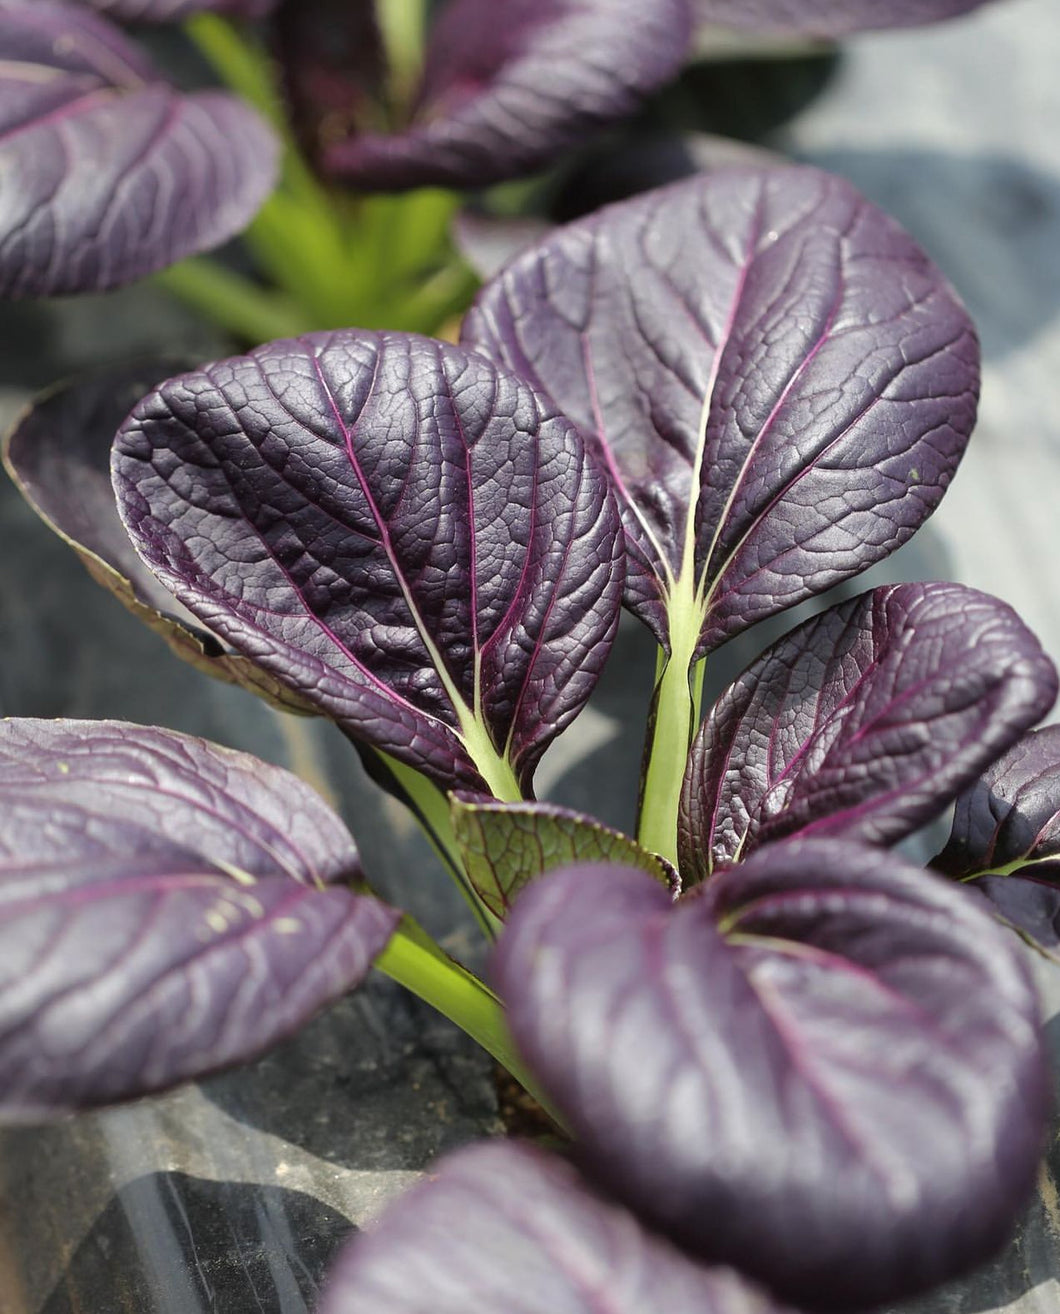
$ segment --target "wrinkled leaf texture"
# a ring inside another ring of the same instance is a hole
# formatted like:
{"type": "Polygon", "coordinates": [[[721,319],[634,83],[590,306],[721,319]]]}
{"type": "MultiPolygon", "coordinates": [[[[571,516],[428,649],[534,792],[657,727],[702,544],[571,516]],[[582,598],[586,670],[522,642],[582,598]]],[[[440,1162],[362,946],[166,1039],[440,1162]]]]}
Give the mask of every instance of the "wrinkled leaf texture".
{"type": "Polygon", "coordinates": [[[330,1276],[320,1314],[527,1314],[685,1314],[784,1314],[778,1305],[730,1270],[697,1266],[661,1238],[652,1235],[618,1205],[595,1194],[569,1164],[522,1144],[509,1142],[473,1145],[444,1159],[429,1180],[416,1184],[346,1250],[330,1276]]]}
{"type": "Polygon", "coordinates": [[[491,913],[503,920],[521,889],[548,871],[572,864],[611,862],[640,868],[671,890],[678,892],[680,887],[676,871],[668,862],[641,847],[636,841],[585,814],[549,803],[500,803],[453,794],[451,801],[454,834],[469,881],[491,913]]]}
{"type": "Polygon", "coordinates": [[[309,706],[248,659],[227,649],[216,636],[205,631],[193,616],[156,579],[137,554],[121,522],[110,477],[110,452],[114,434],[136,402],[157,385],[192,366],[191,361],[166,358],[111,365],[47,391],[24,411],[4,441],[3,461],[25,499],[49,526],[75,550],[93,578],[114,593],[130,611],[163,638],[178,656],[212,676],[242,685],[284,710],[306,712],[309,706]]]}
{"type": "Polygon", "coordinates": [[[228,240],[248,223],[273,187],[279,148],[268,126],[239,98],[212,90],[183,95],[163,81],[146,56],[115,27],[89,11],[44,0],[7,0],[0,9],[0,295],[13,298],[109,290],[228,240]]]}
{"type": "Polygon", "coordinates": [[[400,913],[346,886],[362,877],[356,851],[344,825],[308,787],[287,772],[189,736],[115,722],[4,720],[0,733],[0,1116],[21,1121],[142,1095],[256,1056],[356,985],[389,938],[400,913]]]}
{"type": "Polygon", "coordinates": [[[573,427],[524,382],[455,347],[410,335],[347,331],[276,343],[171,381],[140,403],[116,439],[113,468],[120,511],[135,544],[162,582],[212,631],[276,676],[352,734],[426,773],[443,786],[483,791],[498,760],[508,764],[525,790],[545,744],[578,712],[595,682],[616,628],[621,586],[619,521],[606,482],[573,427]]]}
{"type": "Polygon", "coordinates": [[[423,76],[409,125],[391,134],[361,130],[325,150],[325,165],[338,176],[368,190],[398,190],[425,185],[464,186],[498,182],[543,166],[562,150],[580,143],[588,131],[632,113],[643,95],[669,79],[679,69],[692,33],[689,0],[656,0],[647,6],[638,0],[505,0],[501,21],[494,0],[446,0],[430,32],[423,76]]]}
{"type": "Polygon", "coordinates": [[[697,16],[703,22],[767,33],[787,33],[819,37],[837,37],[864,30],[916,26],[956,17],[980,6],[985,0],[887,0],[887,4],[875,0],[693,0],[697,16]]]}
{"type": "Polygon", "coordinates": [[[564,228],[514,262],[482,292],[465,322],[462,339],[545,390],[602,452],[623,509],[628,555],[626,603],[669,649],[672,608],[690,609],[699,637],[693,656],[702,656],[739,630],[863,570],[904,542],[936,506],[957,465],[974,422],[978,384],[978,348],[972,323],[942,276],[907,234],[845,182],[812,168],[725,168],[612,206],[564,228]]]}
{"type": "Polygon", "coordinates": [[[693,745],[682,792],[679,837],[683,879],[699,880],[770,841],[794,834],[841,837],[879,845],[895,842],[938,813],[954,796],[1049,710],[1057,693],[1057,673],[1036,640],[1007,604],[954,583],[888,585],[851,599],[804,623],[767,650],[720,698],[705,719],[693,745]]]}
{"type": "Polygon", "coordinates": [[[839,840],[794,840],[768,846],[676,905],[645,873],[615,866],[573,867],[547,876],[524,892],[499,943],[492,970],[518,1047],[575,1134],[582,1161],[603,1184],[656,1227],[705,1260],[728,1263],[805,1308],[856,1309],[911,1295],[982,1261],[1002,1242],[1034,1180],[1048,1100],[1035,997],[1016,944],[967,894],[893,855],[839,840]]]}

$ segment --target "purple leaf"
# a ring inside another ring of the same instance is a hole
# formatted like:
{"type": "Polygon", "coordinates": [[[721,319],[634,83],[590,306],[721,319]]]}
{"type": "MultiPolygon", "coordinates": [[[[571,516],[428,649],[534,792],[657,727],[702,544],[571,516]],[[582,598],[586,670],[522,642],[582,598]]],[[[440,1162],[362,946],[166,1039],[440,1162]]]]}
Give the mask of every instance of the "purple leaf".
{"type": "Polygon", "coordinates": [[[884,5],[878,0],[693,0],[697,17],[703,22],[767,33],[789,33],[824,38],[842,36],[857,31],[922,25],[957,16],[979,7],[985,0],[890,0],[884,5]]]}
{"type": "Polygon", "coordinates": [[[609,1190],[701,1258],[733,1265],[806,1307],[861,1308],[913,1294],[984,1260],[1004,1239],[1035,1177],[1048,1100],[1035,997],[1016,945],[967,893],[889,854],[841,841],[795,840],[770,846],[674,907],[663,889],[642,872],[610,866],[570,868],[543,878],[524,893],[499,944],[493,968],[518,1048],[577,1137],[583,1160],[609,1190]]]}
{"type": "Polygon", "coordinates": [[[298,778],[257,760],[177,733],[113,722],[5,720],[0,732],[0,1113],[21,1121],[140,1095],[255,1057],[357,984],[389,939],[400,913],[346,885],[362,878],[356,852],[345,826],[298,778]]]}
{"type": "Polygon", "coordinates": [[[621,585],[619,521],[605,481],[573,427],[520,380],[457,348],[415,336],[348,331],[277,343],[169,382],[141,403],[117,437],[114,467],[119,506],[133,540],[157,576],[208,627],[358,737],[449,786],[506,793],[527,787],[543,747],[574,717],[592,689],[616,628],[621,585]]]}
{"type": "Polygon", "coordinates": [[[793,834],[840,837],[875,844],[893,843],[936,814],[971,780],[1049,710],[1057,693],[1057,673],[1037,642],[1008,605],[954,583],[887,585],[838,605],[802,625],[773,645],[722,695],[705,720],[694,743],[683,788],[679,829],[681,868],[685,881],[700,880],[769,841],[793,834]]]}
{"type": "Polygon", "coordinates": [[[637,867],[677,894],[681,888],[676,872],[667,861],[641,847],[634,840],[586,815],[548,803],[500,803],[456,794],[450,798],[454,834],[468,879],[490,912],[503,920],[521,889],[546,872],[565,865],[607,862],[637,867]]]}
{"type": "Polygon", "coordinates": [[[662,1239],[647,1232],[625,1210],[593,1193],[569,1164],[522,1144],[503,1142],[473,1145],[443,1159],[433,1177],[414,1186],[346,1249],[331,1276],[319,1314],[538,1314],[668,1314],[783,1314],[779,1306],[730,1270],[696,1266],[662,1239]]]}
{"type": "Polygon", "coordinates": [[[241,18],[261,18],[276,6],[277,0],[86,0],[90,7],[119,21],[140,22],[168,22],[180,20],[193,13],[208,10],[228,14],[241,18]]]}
{"type": "Polygon", "coordinates": [[[48,391],[23,412],[4,444],[4,462],[26,500],[47,524],[75,550],[94,579],[114,593],[129,610],[163,638],[178,656],[215,677],[246,686],[273,704],[289,711],[307,712],[310,706],[248,659],[225,648],[156,579],[137,554],[119,517],[109,470],[111,443],[120,424],[140,398],[166,379],[189,367],[190,362],[173,358],[110,366],[48,391]]]}
{"type": "Polygon", "coordinates": [[[0,7],[0,178],[0,296],[19,297],[100,291],[124,284],[227,240],[246,225],[274,186],[278,148],[272,132],[240,99],[214,90],[184,96],[162,81],[144,55],[115,28],[90,12],[44,0],[8,3],[0,7]]]}
{"type": "Polygon", "coordinates": [[[864,569],[905,541],[936,506],[958,463],[975,418],[979,354],[972,324],[940,273],[900,228],[840,179],[805,167],[720,170],[613,206],[570,225],[514,262],[481,293],[465,324],[463,339],[536,384],[604,451],[623,510],[629,558],[626,601],[668,649],[673,625],[698,638],[698,657],[745,627],[864,569]]]}
{"type": "Polygon", "coordinates": [[[987,873],[1018,871],[1026,865],[1034,865],[1036,875],[1060,880],[1060,725],[1028,733],[1006,752],[957,800],[951,834],[946,846],[931,865],[951,877],[965,879],[987,873]]]}
{"type": "Polygon", "coordinates": [[[988,876],[978,878],[970,888],[980,892],[988,899],[1001,920],[1017,932],[1035,949],[1053,962],[1060,963],[1060,886],[1037,876],[988,876]]]}
{"type": "Polygon", "coordinates": [[[391,135],[365,130],[329,147],[324,161],[333,172],[362,188],[396,190],[426,185],[459,186],[495,182],[537,169],[600,125],[629,115],[644,94],[669,79],[679,68],[690,40],[691,18],[688,0],[656,0],[648,6],[636,0],[505,0],[502,23],[493,0],[447,0],[430,34],[423,78],[410,124],[391,135]]]}

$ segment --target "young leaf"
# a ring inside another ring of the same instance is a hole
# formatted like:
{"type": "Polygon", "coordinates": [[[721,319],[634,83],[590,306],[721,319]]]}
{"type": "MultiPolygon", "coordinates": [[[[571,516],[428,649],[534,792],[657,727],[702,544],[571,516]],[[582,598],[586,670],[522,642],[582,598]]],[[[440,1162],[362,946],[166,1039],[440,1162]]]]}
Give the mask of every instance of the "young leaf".
{"type": "Polygon", "coordinates": [[[348,886],[362,875],[347,829],[309,788],[285,771],[186,735],[114,722],[4,720],[0,733],[0,1115],[22,1121],[141,1095],[255,1057],[357,984],[385,946],[401,914],[348,886]]]}
{"type": "Polygon", "coordinates": [[[0,177],[0,296],[21,297],[102,291],[124,284],[227,240],[247,224],[275,184],[278,147],[271,131],[240,99],[214,90],[184,96],[163,81],[145,56],[116,28],[88,11],[48,0],[7,0],[0,8],[0,177]]]}
{"type": "Polygon", "coordinates": [[[593,1192],[568,1163],[516,1142],[475,1144],[445,1158],[427,1181],[416,1184],[348,1247],[332,1272],[319,1314],[537,1314],[643,1314],[783,1314],[780,1307],[732,1271],[695,1265],[664,1240],[646,1231],[623,1209],[593,1192]]]}
{"type": "Polygon", "coordinates": [[[110,366],[48,391],[24,411],[4,441],[3,460],[21,493],[42,519],[76,551],[94,580],[111,590],[131,612],[162,636],[177,655],[212,676],[243,685],[285,711],[312,711],[308,704],[245,657],[226,648],[216,636],[204,630],[195,619],[158,581],[138,556],[119,517],[109,469],[111,443],[117,429],[137,401],[164,380],[188,368],[190,362],[173,358],[110,366]]]}
{"type": "Polygon", "coordinates": [[[798,627],[765,652],[720,698],[704,721],[692,749],[684,784],[679,825],[681,869],[686,881],[705,879],[716,865],[730,864],[766,842],[793,834],[840,837],[875,844],[892,843],[940,811],[960,790],[1049,710],[1057,693],[1057,673],[1036,640],[1010,608],[996,599],[954,583],[887,585],[843,603],[798,627]]]}
{"type": "Polygon", "coordinates": [[[1034,994],[1017,946],[968,894],[884,852],[841,841],[795,840],[763,848],[746,863],[718,875],[702,896],[671,903],[666,891],[642,872],[610,866],[567,868],[530,886],[514,909],[493,966],[514,1040],[577,1138],[584,1163],[628,1205],[701,1258],[733,1265],[806,1308],[864,1308],[913,1294],[982,1261],[1002,1242],[1034,1179],[1049,1098],[1034,994]]]}
{"type": "Polygon", "coordinates": [[[907,235],[845,182],[810,168],[739,168],[696,178],[620,203],[570,225],[509,265],[481,294],[465,323],[462,339],[542,388],[603,451],[623,511],[629,558],[626,601],[669,652],[679,632],[682,663],[696,659],[747,626],[862,570],[903,543],[935,508],[959,461],[975,417],[979,355],[973,325],[940,273],[907,235]]]}
{"type": "Polygon", "coordinates": [[[348,331],[276,343],[167,383],[138,406],[115,440],[114,470],[120,511],[136,546],[163,583],[207,626],[356,736],[424,772],[441,785],[518,797],[546,745],[576,714],[592,689],[615,632],[621,588],[620,532],[611,494],[573,427],[519,379],[456,347],[412,336],[348,331]]]}
{"type": "Polygon", "coordinates": [[[609,862],[639,868],[676,893],[680,888],[677,874],[669,863],[642,848],[634,840],[587,815],[546,803],[502,804],[470,796],[451,795],[454,832],[468,878],[490,912],[503,920],[521,889],[546,872],[570,864],[609,862]]]}
{"type": "Polygon", "coordinates": [[[679,69],[690,39],[691,19],[688,0],[656,0],[648,6],[636,0],[505,0],[503,23],[492,0],[447,0],[430,33],[423,76],[409,126],[390,135],[364,130],[330,146],[323,157],[330,171],[364,189],[398,190],[427,185],[458,186],[495,182],[537,169],[563,150],[581,142],[590,130],[631,113],[645,93],[663,83],[679,69]]]}
{"type": "Polygon", "coordinates": [[[864,30],[922,25],[954,17],[979,7],[985,0],[889,0],[885,5],[876,0],[771,0],[693,0],[696,14],[702,22],[766,33],[788,33],[823,38],[840,36],[864,30]]]}

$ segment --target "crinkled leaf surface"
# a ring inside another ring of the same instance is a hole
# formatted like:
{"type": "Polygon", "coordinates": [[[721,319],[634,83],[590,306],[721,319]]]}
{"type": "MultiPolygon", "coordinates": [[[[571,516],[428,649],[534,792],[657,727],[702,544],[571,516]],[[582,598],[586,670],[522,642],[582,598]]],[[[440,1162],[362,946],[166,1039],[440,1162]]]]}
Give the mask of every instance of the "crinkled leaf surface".
{"type": "Polygon", "coordinates": [[[592,1192],[569,1164],[517,1142],[476,1144],[444,1159],[429,1180],[417,1184],[347,1248],[331,1275],[320,1314],[532,1314],[673,1314],[782,1314],[779,1306],[732,1271],[693,1264],[664,1240],[647,1232],[624,1209],[592,1192]]]}
{"type": "Polygon", "coordinates": [[[398,189],[427,185],[459,186],[500,181],[545,165],[559,152],[582,141],[588,131],[630,113],[645,93],[663,83],[678,70],[690,40],[691,16],[688,0],[656,0],[648,6],[637,0],[505,0],[501,22],[493,0],[447,0],[430,33],[422,83],[408,127],[388,135],[365,130],[334,144],[324,156],[330,170],[363,188],[398,189]]]}
{"type": "Polygon", "coordinates": [[[511,792],[513,771],[524,789],[547,742],[576,714],[592,688],[616,628],[621,585],[620,530],[610,491],[574,428],[527,385],[474,353],[415,336],[348,331],[277,343],[167,383],[139,405],[115,441],[114,470],[119,506],[134,542],[156,574],[206,626],[282,680],[348,731],[448,786],[511,792]]]}
{"type": "Polygon", "coordinates": [[[1049,710],[1057,693],[1056,672],[1036,640],[1007,604],[954,583],[887,585],[838,605],[795,629],[765,652],[717,701],[696,736],[683,786],[679,829],[681,868],[686,881],[704,879],[715,866],[730,863],[768,841],[794,834],[843,837],[875,844],[893,843],[939,812],[971,780],[1049,710]]]}
{"type": "Polygon", "coordinates": [[[671,890],[680,890],[676,871],[667,861],[647,851],[631,838],[598,822],[593,817],[548,803],[504,804],[456,794],[451,800],[454,833],[470,882],[494,916],[504,918],[517,895],[525,886],[548,871],[571,864],[609,862],[640,868],[671,890]]]}
{"type": "Polygon", "coordinates": [[[179,656],[215,677],[241,684],[285,710],[305,712],[310,706],[246,658],[227,649],[217,637],[204,630],[188,610],[160,584],[135,551],[119,516],[110,475],[110,452],[115,432],[138,400],[164,380],[189,368],[190,361],[173,358],[111,365],[42,394],[20,417],[4,442],[4,462],[24,497],[45,522],[74,548],[95,580],[112,591],[135,615],[162,636],[179,656]]]}
{"type": "Polygon", "coordinates": [[[701,655],[746,626],[860,571],[904,542],[936,506],[961,456],[975,417],[979,354],[972,324],[943,277],[907,234],[845,182],[810,168],[725,169],[620,203],[570,225],[509,265],[481,294],[466,321],[462,339],[534,381],[602,448],[622,504],[629,555],[626,602],[668,647],[674,627],[698,637],[694,655],[701,655]]]}
{"type": "Polygon", "coordinates": [[[186,735],[114,722],[4,720],[0,729],[0,1113],[9,1118],[34,1118],[147,1093],[252,1057],[287,1035],[358,983],[389,938],[400,914],[345,885],[362,875],[349,832],[313,791],[289,773],[186,735]]]}
{"type": "Polygon", "coordinates": [[[495,955],[494,971],[516,1043],[578,1139],[585,1164],[631,1207],[703,1258],[732,1264],[798,1304],[847,1310],[898,1299],[982,1261],[1004,1238],[1033,1181],[1043,1136],[1047,1089],[1034,995],[1017,945],[967,892],[914,868],[895,855],[838,840],[794,840],[769,846],[677,904],[644,872],[609,866],[567,868],[532,885],[517,903],[495,955]]]}
{"type": "Polygon", "coordinates": [[[245,18],[255,18],[262,17],[275,7],[278,0],[86,0],[91,7],[119,21],[144,22],[165,22],[176,21],[196,12],[210,10],[245,18]]]}
{"type": "Polygon", "coordinates": [[[247,224],[274,185],[278,146],[268,126],[239,99],[214,90],[184,95],[165,83],[140,51],[118,29],[86,10],[42,0],[26,3],[10,0],[0,8],[0,279],[0,295],[15,297],[101,291],[129,282],[227,240],[247,224]]]}
{"type": "Polygon", "coordinates": [[[922,25],[954,17],[979,7],[985,0],[888,0],[885,4],[878,0],[694,0],[697,17],[703,22],[770,33],[790,33],[821,37],[836,37],[863,30],[922,25]]]}

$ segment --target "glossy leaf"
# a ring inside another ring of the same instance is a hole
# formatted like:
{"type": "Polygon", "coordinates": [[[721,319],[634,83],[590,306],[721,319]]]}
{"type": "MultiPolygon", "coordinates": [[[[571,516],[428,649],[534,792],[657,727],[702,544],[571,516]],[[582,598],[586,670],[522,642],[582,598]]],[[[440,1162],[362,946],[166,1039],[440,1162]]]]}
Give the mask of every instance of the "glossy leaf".
{"type": "Polygon", "coordinates": [[[628,550],[627,603],[668,648],[674,626],[693,636],[695,658],[750,624],[864,569],[905,541],[936,506],[960,459],[975,417],[979,354],[972,324],[939,272],[906,234],[845,182],[808,168],[740,168],[689,180],[616,205],[566,227],[507,267],[481,294],[465,323],[463,340],[536,383],[602,448],[623,508],[628,550]]]}
{"type": "Polygon", "coordinates": [[[522,896],[499,943],[493,968],[516,1044],[576,1136],[583,1160],[600,1181],[659,1229],[704,1259],[731,1264],[799,1305],[847,1309],[871,1307],[922,1290],[984,1260],[1004,1239],[1034,1180],[1048,1100],[1035,997],[1016,945],[967,892],[920,871],[894,855],[841,841],[792,841],[769,846],[677,905],[644,873],[614,866],[572,867],[543,878],[522,896]]]}
{"type": "Polygon", "coordinates": [[[204,624],[356,736],[431,776],[439,784],[512,795],[527,787],[540,752],[586,700],[614,637],[621,586],[620,534],[608,488],[573,427],[520,380],[455,347],[412,336],[349,331],[277,343],[169,382],[139,405],[115,442],[114,469],[120,509],[133,540],[154,572],[204,624]]]}
{"type": "Polygon", "coordinates": [[[693,0],[697,16],[702,22],[766,33],[786,33],[820,37],[837,37],[864,30],[917,26],[955,17],[979,7],[985,0],[889,0],[885,5],[876,0],[693,0]]]}
{"type": "Polygon", "coordinates": [[[362,188],[392,190],[428,185],[458,186],[495,182],[537,169],[563,150],[581,142],[589,131],[631,113],[642,96],[677,72],[690,40],[691,18],[688,0],[657,0],[651,5],[621,0],[505,0],[502,23],[493,0],[447,0],[430,33],[423,77],[409,125],[391,134],[363,130],[330,147],[323,158],[334,173],[362,188]]]}
{"type": "Polygon", "coordinates": [[[277,144],[270,130],[239,98],[211,90],[184,96],[163,81],[145,56],[118,29],[86,10],[45,0],[17,4],[10,0],[0,8],[0,179],[0,296],[19,297],[101,291],[125,284],[194,253],[219,245],[244,228],[271,190],[276,176],[277,144]]]}
{"type": "Polygon", "coordinates": [[[960,880],[986,873],[1011,872],[1033,864],[1036,876],[1060,880],[1060,726],[1052,726],[1027,734],[1005,753],[957,800],[951,834],[945,848],[931,864],[939,870],[960,880]]]}
{"type": "Polygon", "coordinates": [[[593,1193],[568,1163],[516,1142],[475,1144],[443,1159],[429,1180],[416,1184],[348,1247],[332,1273],[319,1314],[500,1314],[658,1314],[782,1314],[779,1306],[730,1270],[696,1266],[662,1239],[647,1232],[625,1210],[593,1193]]]}
{"type": "Polygon", "coordinates": [[[646,850],[627,836],[583,814],[548,803],[502,804],[457,794],[451,798],[453,827],[467,876],[488,909],[499,918],[504,918],[521,889],[546,872],[574,863],[612,862],[639,868],[676,893],[680,887],[676,873],[669,863],[646,850]]]}
{"type": "Polygon", "coordinates": [[[705,720],[693,745],[682,793],[680,832],[681,869],[686,881],[698,880],[769,841],[794,834],[843,837],[874,844],[893,843],[942,810],[953,797],[1049,710],[1057,693],[1056,671],[1036,640],[1006,604],[954,583],[887,585],[838,605],[802,625],[773,645],[722,695],[705,720]]]}
{"type": "Polygon", "coordinates": [[[389,938],[400,914],[347,885],[362,878],[356,852],[346,828],[309,788],[287,772],[188,736],[114,722],[7,720],[0,722],[0,1115],[32,1119],[154,1091],[256,1056],[358,983],[389,938]]]}
{"type": "Polygon", "coordinates": [[[48,391],[23,412],[4,442],[4,462],[24,497],[45,522],[76,551],[94,579],[114,593],[131,612],[162,636],[178,656],[213,676],[245,686],[284,710],[306,712],[310,706],[248,659],[232,651],[200,624],[156,579],[137,554],[119,517],[109,470],[111,445],[116,431],[136,402],[159,383],[189,367],[189,361],[172,358],[110,366],[48,391]]]}

